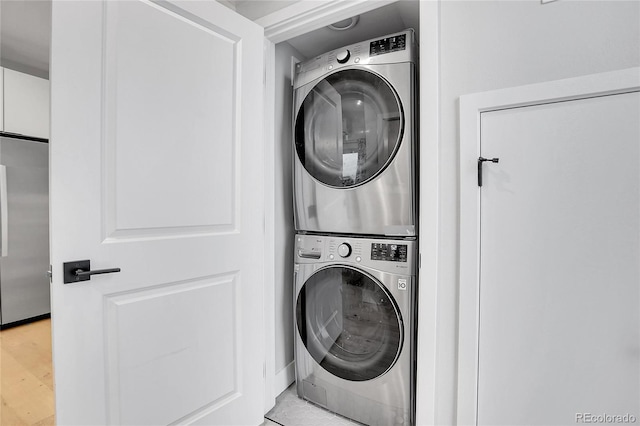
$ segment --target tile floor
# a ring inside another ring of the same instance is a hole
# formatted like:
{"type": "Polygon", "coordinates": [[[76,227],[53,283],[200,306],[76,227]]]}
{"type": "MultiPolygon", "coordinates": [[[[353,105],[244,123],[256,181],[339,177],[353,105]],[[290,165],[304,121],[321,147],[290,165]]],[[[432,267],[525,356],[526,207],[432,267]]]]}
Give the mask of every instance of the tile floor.
{"type": "Polygon", "coordinates": [[[265,421],[264,426],[351,426],[362,425],[360,423],[350,420],[339,415],[326,410],[298,397],[294,384],[277,397],[275,407],[265,415],[265,421]]]}

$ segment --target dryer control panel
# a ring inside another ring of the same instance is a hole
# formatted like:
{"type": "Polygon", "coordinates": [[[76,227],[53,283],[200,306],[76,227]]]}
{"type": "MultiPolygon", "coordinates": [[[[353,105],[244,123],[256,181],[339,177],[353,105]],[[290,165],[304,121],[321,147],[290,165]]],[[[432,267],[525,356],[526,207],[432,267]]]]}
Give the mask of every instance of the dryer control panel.
{"type": "Polygon", "coordinates": [[[369,55],[374,56],[387,53],[403,50],[406,48],[406,34],[399,34],[401,35],[394,36],[372,41],[370,42],[369,55]]]}
{"type": "Polygon", "coordinates": [[[364,41],[339,48],[297,64],[295,69],[294,84],[294,90],[328,74],[346,67],[352,67],[383,64],[413,63],[417,62],[417,51],[414,32],[411,28],[404,31],[387,35],[383,37],[364,41]]]}

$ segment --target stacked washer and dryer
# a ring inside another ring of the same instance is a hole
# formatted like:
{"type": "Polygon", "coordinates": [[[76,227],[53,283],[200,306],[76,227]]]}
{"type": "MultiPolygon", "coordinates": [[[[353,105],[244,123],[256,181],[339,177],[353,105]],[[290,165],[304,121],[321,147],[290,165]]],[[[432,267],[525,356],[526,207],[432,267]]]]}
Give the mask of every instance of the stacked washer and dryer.
{"type": "Polygon", "coordinates": [[[417,164],[416,51],[413,30],[405,31],[347,46],[297,65],[294,81],[294,205],[296,234],[294,287],[296,387],[299,396],[344,416],[368,425],[410,425],[414,418],[414,391],[417,272],[417,164]]]}

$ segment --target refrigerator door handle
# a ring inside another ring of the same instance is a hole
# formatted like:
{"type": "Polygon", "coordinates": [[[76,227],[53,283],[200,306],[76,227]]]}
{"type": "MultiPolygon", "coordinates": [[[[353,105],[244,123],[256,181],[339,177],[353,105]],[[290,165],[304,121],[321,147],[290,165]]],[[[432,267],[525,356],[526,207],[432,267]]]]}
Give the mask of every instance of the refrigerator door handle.
{"type": "Polygon", "coordinates": [[[0,164],[0,224],[1,240],[0,255],[5,258],[8,254],[8,216],[7,193],[7,181],[6,166],[0,164]]]}

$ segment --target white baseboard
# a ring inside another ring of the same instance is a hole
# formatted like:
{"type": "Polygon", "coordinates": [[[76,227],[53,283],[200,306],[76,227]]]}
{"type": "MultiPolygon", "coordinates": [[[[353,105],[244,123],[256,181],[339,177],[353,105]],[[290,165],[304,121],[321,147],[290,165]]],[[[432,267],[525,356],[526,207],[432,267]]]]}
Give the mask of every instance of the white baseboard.
{"type": "Polygon", "coordinates": [[[281,394],[285,390],[295,381],[295,362],[293,361],[276,373],[274,383],[274,394],[277,396],[281,394]]]}

